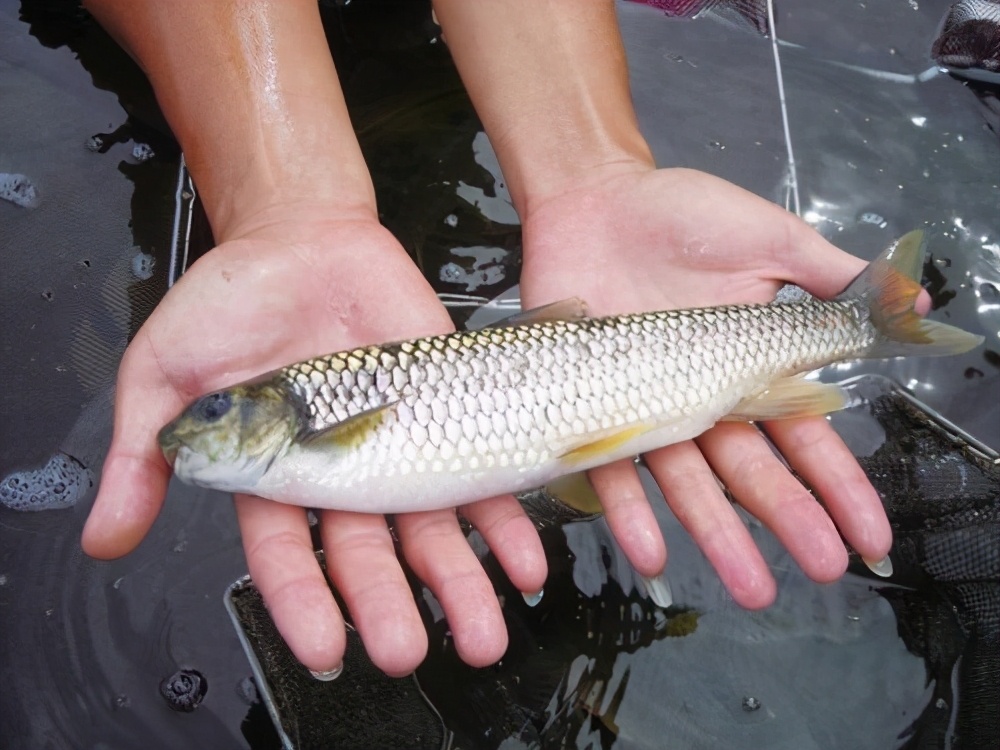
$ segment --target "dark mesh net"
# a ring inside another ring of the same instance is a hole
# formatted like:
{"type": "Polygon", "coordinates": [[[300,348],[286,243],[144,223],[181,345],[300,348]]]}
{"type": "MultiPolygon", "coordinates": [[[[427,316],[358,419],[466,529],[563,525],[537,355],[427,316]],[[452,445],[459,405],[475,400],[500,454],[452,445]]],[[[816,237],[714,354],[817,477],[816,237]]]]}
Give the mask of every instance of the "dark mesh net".
{"type": "Polygon", "coordinates": [[[895,538],[892,556],[899,582],[910,584],[914,589],[886,589],[881,592],[896,610],[900,633],[910,650],[926,658],[929,675],[934,681],[934,699],[915,724],[907,748],[975,748],[1000,747],[1000,468],[995,459],[973,448],[897,393],[876,398],[872,410],[888,436],[883,446],[861,462],[886,503],[895,538]]]}
{"type": "Polygon", "coordinates": [[[439,717],[423,698],[414,679],[394,679],[387,677],[371,664],[355,631],[349,630],[343,675],[331,682],[318,681],[296,660],[277,631],[257,590],[251,583],[233,588],[231,596],[232,608],[259,662],[283,730],[292,745],[300,750],[328,748],[370,750],[374,748],[440,748],[445,734],[439,717]]]}
{"type": "Polygon", "coordinates": [[[962,0],[953,4],[945,17],[940,34],[933,44],[932,55],[941,65],[957,68],[979,68],[983,70],[1000,73],[1000,0],[962,0]]]}

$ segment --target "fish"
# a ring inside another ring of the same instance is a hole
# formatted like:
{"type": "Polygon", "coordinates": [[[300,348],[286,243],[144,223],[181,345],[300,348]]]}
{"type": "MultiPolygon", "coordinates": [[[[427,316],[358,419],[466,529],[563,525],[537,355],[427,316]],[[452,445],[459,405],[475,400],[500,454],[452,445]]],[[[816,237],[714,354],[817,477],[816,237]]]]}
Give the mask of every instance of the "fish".
{"type": "Polygon", "coordinates": [[[396,513],[455,507],[483,498],[537,488],[564,476],[696,437],[721,420],[758,421],[828,414],[846,406],[848,398],[838,386],[805,379],[804,373],[844,359],[957,354],[978,346],[984,338],[915,313],[924,253],[923,233],[915,230],[891,245],[837,298],[672,310],[607,317],[586,317],[581,303],[559,303],[493,327],[352,349],[293,364],[195,400],[157,435],[161,449],[177,478],[202,487],[249,494],[305,507],[396,513]]]}

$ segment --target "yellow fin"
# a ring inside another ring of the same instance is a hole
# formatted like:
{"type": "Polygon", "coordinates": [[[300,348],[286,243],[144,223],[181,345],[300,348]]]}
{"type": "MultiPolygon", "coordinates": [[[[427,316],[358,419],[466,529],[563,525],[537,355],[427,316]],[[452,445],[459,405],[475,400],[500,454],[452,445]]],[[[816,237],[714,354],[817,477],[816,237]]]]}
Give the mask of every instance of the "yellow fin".
{"type": "Polygon", "coordinates": [[[571,464],[580,464],[609,455],[631,440],[647,432],[650,428],[646,425],[635,425],[614,430],[608,432],[589,443],[572,449],[562,454],[560,458],[571,464]]]}
{"type": "Polygon", "coordinates": [[[602,507],[598,496],[585,472],[575,472],[557,478],[549,482],[545,488],[551,495],[564,504],[583,513],[590,514],[598,514],[602,512],[602,507]]]}
{"type": "Polygon", "coordinates": [[[348,419],[322,430],[310,434],[303,438],[301,445],[315,449],[330,448],[343,449],[352,449],[362,445],[397,407],[398,401],[362,412],[348,419]]]}
{"type": "Polygon", "coordinates": [[[804,380],[800,375],[776,380],[763,390],[741,401],[728,416],[723,417],[723,421],[741,421],[772,420],[824,415],[844,408],[848,402],[847,396],[839,386],[804,380]]]}
{"type": "Polygon", "coordinates": [[[573,297],[523,311],[490,324],[485,328],[502,328],[527,325],[550,321],[579,320],[587,317],[587,306],[583,299],[578,297],[573,297]]]}

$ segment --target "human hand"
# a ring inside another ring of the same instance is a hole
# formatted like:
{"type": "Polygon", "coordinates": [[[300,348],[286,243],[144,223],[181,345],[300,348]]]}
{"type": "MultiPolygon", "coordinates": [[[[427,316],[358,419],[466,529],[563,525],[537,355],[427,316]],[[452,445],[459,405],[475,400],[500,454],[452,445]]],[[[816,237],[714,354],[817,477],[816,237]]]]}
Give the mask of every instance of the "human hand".
{"type": "MultiPolygon", "coordinates": [[[[865,266],[864,262],[833,247],[797,217],[729,183],[703,173],[681,169],[654,170],[643,165],[613,164],[548,197],[524,202],[532,208],[523,218],[524,254],[521,288],[524,307],[533,307],[576,295],[584,299],[592,316],[675,308],[770,301],[784,281],[793,283],[820,297],[835,297],[865,266]]],[[[775,582],[748,532],[715,480],[716,474],[742,506],[771,528],[811,579],[831,582],[845,571],[848,557],[838,531],[867,560],[880,561],[891,547],[891,531],[878,496],[849,450],[823,417],[765,423],[762,429],[789,463],[824,499],[820,506],[773,452],[762,434],[750,424],[721,423],[698,438],[652,452],[644,458],[672,510],[704,552],[737,602],[751,609],[768,605],[775,597],[775,582]]],[[[589,472],[615,536],[635,568],[646,577],[660,573],[667,557],[664,544],[632,462],[624,461],[589,472]]]]}
{"type": "MultiPolygon", "coordinates": [[[[97,558],[113,558],[129,553],[149,530],[164,501],[170,470],[156,443],[157,431],[195,397],[305,358],[362,345],[444,332],[453,328],[447,313],[399,243],[371,217],[329,221],[327,207],[282,207],[280,221],[261,221],[200,259],[168,293],[128,348],[119,372],[114,437],[104,468],[99,493],[83,534],[84,549],[97,558]]],[[[344,621],[313,554],[305,509],[248,496],[237,496],[236,507],[250,572],[283,636],[299,660],[313,671],[328,672],[342,665],[345,642],[344,621]]],[[[393,539],[384,516],[324,510],[319,518],[328,574],[345,601],[372,661],[391,676],[409,673],[423,660],[427,647],[426,633],[396,555],[393,539]]],[[[506,649],[506,627],[492,586],[463,536],[454,510],[396,515],[395,526],[403,552],[412,569],[434,592],[446,613],[459,656],[477,667],[497,661],[506,649]]],[[[467,506],[461,512],[482,534],[517,587],[532,594],[542,588],[547,568],[537,533],[515,500],[508,495],[467,506]]]]}

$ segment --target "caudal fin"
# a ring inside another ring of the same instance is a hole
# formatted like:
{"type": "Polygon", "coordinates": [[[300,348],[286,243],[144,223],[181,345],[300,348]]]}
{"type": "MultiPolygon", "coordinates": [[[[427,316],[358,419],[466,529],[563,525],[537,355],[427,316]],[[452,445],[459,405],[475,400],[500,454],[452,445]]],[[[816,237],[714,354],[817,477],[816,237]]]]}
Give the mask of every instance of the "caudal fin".
{"type": "Polygon", "coordinates": [[[914,306],[922,288],[919,282],[922,274],[925,244],[923,231],[915,230],[902,237],[879,256],[837,299],[862,300],[868,307],[871,322],[880,335],[875,344],[864,356],[868,358],[885,358],[901,356],[927,356],[957,354],[971,350],[983,342],[984,337],[972,334],[950,325],[925,319],[915,312],[914,306]]]}

